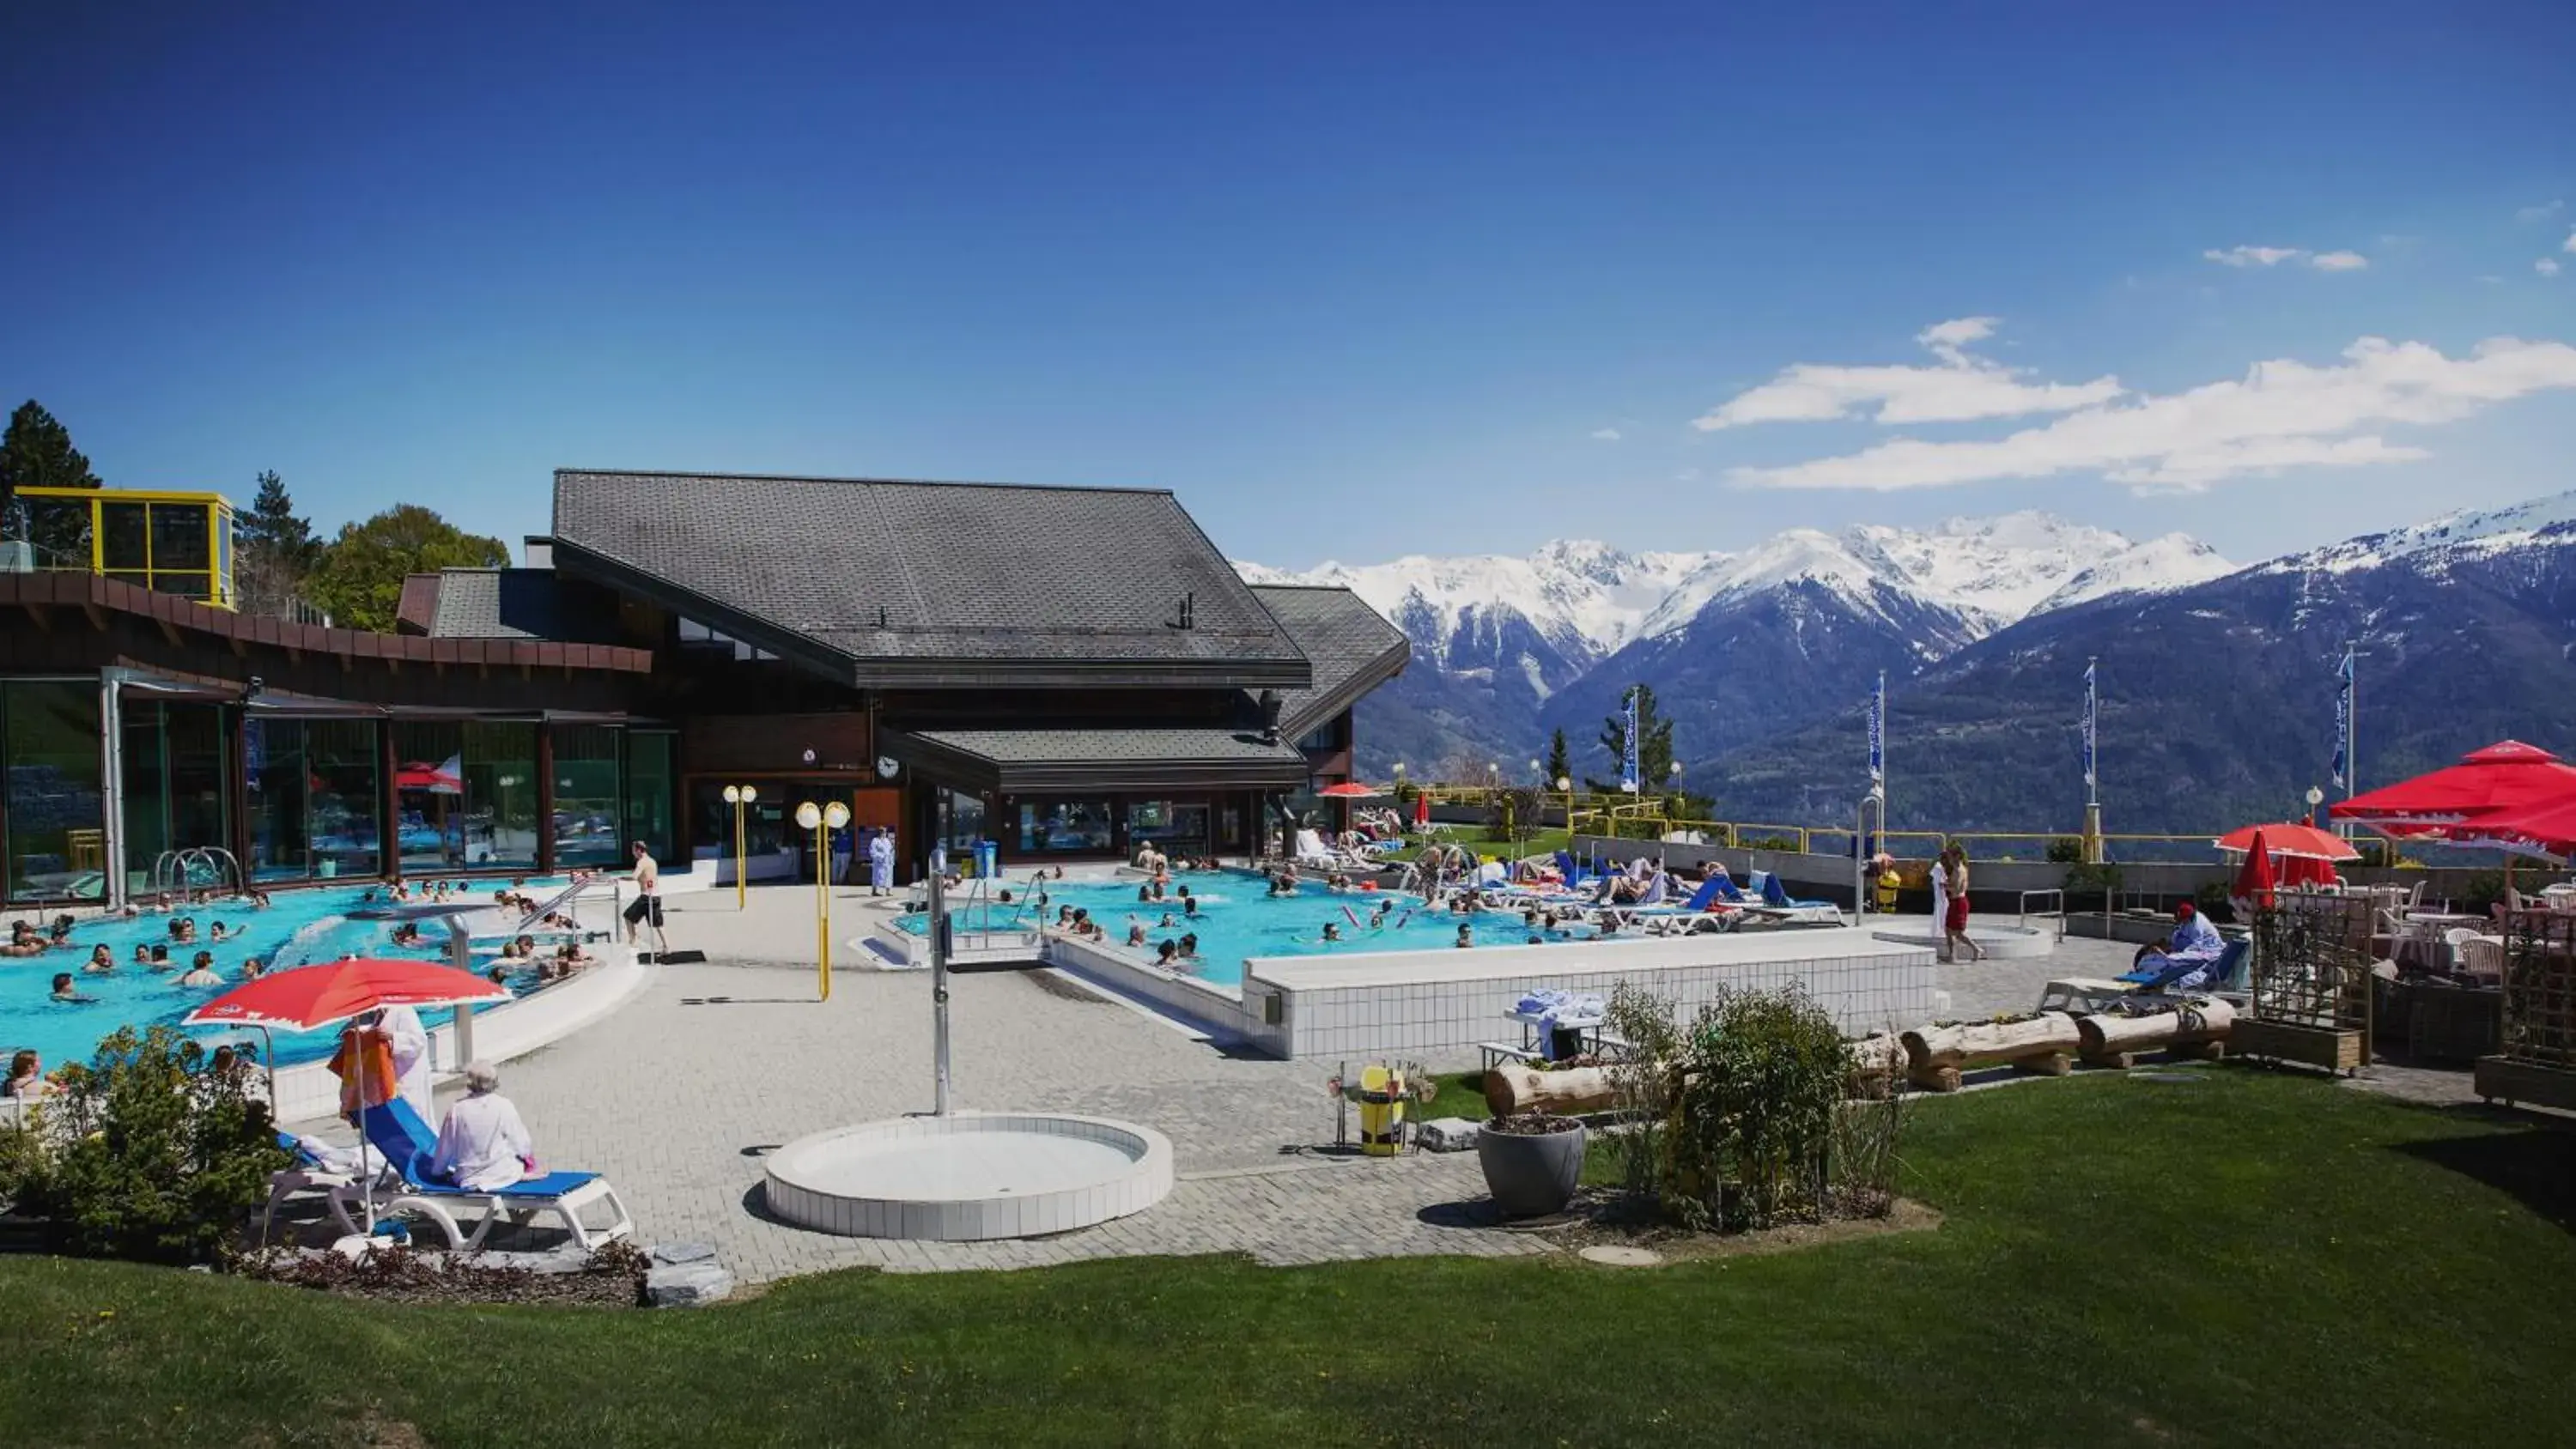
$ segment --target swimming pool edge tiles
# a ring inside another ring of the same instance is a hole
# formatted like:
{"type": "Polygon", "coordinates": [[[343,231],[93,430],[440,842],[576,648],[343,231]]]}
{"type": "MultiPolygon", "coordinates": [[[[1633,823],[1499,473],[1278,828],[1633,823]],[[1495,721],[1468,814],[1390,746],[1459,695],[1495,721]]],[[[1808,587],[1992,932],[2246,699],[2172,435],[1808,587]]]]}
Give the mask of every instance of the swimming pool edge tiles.
{"type": "Polygon", "coordinates": [[[1848,1034],[1927,1020],[1933,1005],[1933,952],[1854,938],[1866,933],[1842,930],[1790,932],[1762,936],[1619,942],[1596,948],[1549,947],[1525,957],[1491,951],[1383,953],[1377,958],[1337,957],[1316,967],[1315,958],[1260,958],[1246,965],[1246,1000],[1279,994],[1288,1056],[1306,1057],[1461,1049],[1516,1033],[1504,1014],[1526,990],[1540,985],[1607,994],[1621,979],[1634,979],[1675,998],[1685,1015],[1712,998],[1719,988],[1762,989],[1801,983],[1848,1034]]]}
{"type": "Polygon", "coordinates": [[[1047,960],[1105,987],[1282,1058],[1459,1050],[1516,1033],[1503,1015],[1524,992],[1539,985],[1607,994],[1620,980],[1633,979],[1674,998],[1685,1015],[1711,999],[1719,988],[1764,989],[1800,983],[1849,1035],[1929,1021],[1934,1006],[1934,952],[1882,941],[1846,928],[1534,948],[1526,955],[1501,950],[1392,952],[1356,956],[1252,959],[1240,991],[1163,973],[1090,943],[1050,941],[1047,960]]]}

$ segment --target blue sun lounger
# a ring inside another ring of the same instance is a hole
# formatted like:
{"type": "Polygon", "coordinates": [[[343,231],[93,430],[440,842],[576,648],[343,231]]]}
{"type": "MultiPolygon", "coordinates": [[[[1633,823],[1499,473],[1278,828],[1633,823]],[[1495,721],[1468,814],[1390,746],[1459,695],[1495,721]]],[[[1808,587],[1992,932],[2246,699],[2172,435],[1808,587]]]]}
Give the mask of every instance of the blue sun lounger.
{"type": "MultiPolygon", "coordinates": [[[[409,1104],[398,1097],[361,1113],[361,1126],[369,1144],[381,1153],[401,1181],[388,1200],[377,1205],[377,1212],[413,1211],[435,1223],[445,1234],[452,1249],[478,1249],[494,1223],[506,1215],[522,1225],[541,1212],[558,1216],[575,1244],[584,1251],[634,1232],[631,1217],[613,1188],[597,1173],[558,1171],[495,1190],[468,1189],[437,1181],[429,1172],[437,1139],[409,1104]],[[613,1219],[603,1228],[584,1223],[581,1211],[600,1201],[607,1204],[613,1219]],[[481,1218],[470,1235],[461,1231],[452,1210],[458,1206],[481,1209],[481,1218]]],[[[332,1189],[333,1210],[352,1231],[365,1231],[347,1209],[362,1200],[362,1186],[353,1184],[332,1189]]]]}

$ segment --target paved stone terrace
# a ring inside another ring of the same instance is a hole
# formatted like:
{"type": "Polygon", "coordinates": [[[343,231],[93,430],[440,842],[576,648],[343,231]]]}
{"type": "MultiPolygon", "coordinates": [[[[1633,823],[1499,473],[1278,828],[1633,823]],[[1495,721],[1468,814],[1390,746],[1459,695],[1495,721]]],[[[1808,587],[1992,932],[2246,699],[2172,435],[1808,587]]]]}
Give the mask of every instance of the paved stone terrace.
{"type": "MultiPolygon", "coordinates": [[[[832,1000],[816,1001],[811,889],[755,886],[748,911],[737,913],[731,890],[673,898],[667,923],[674,951],[705,950],[710,963],[663,965],[646,993],[608,1020],[503,1069],[503,1089],[523,1110],[547,1167],[602,1171],[621,1190],[646,1242],[711,1241],[735,1274],[751,1282],[860,1264],[900,1271],[1036,1266],[1120,1255],[1243,1252],[1271,1264],[1415,1254],[1515,1255],[1548,1251],[1545,1242],[1491,1223],[1474,1153],[1369,1159],[1333,1154],[1334,1106],[1322,1089],[1331,1064],[1244,1057],[1042,971],[980,971],[955,976],[952,993],[956,1106],[1091,1113],[1150,1125],[1173,1140],[1180,1182],[1159,1206],[1133,1217],[1049,1238],[972,1245],[838,1238],[771,1221],[761,1209],[762,1153],[813,1131],[932,1107],[929,973],[836,970],[832,1000]]],[[[2072,940],[2053,958],[1940,967],[1956,1016],[2029,1007],[2047,977],[2124,968],[2130,948],[2072,940]]],[[[845,948],[885,907],[860,891],[835,891],[835,962],[858,956],[845,948]]],[[[1447,1071],[1474,1062],[1437,1056],[1427,1065],[1447,1071]]]]}

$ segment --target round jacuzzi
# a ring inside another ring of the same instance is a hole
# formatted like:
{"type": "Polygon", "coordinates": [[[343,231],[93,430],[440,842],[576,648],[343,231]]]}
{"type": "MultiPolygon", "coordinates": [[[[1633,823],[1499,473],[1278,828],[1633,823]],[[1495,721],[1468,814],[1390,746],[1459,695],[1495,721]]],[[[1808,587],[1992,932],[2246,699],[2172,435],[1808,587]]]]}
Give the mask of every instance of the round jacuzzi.
{"type": "Polygon", "coordinates": [[[1173,1184],[1173,1153],[1168,1139],[1152,1129],[1107,1119],[1055,1114],[965,1113],[887,1120],[828,1130],[793,1141],[768,1157],[765,1190],[768,1209],[784,1221],[820,1231],[853,1236],[956,1241],[1024,1237],[1072,1230],[1141,1211],[1167,1195],[1173,1184]]]}
{"type": "MultiPolygon", "coordinates": [[[[2053,933],[2030,927],[1972,922],[1967,937],[1989,957],[2001,959],[2034,958],[2052,954],[2055,942],[2053,933]]],[[[1873,929],[1873,937],[1894,944],[1924,947],[1938,950],[1947,948],[1942,933],[1928,919],[1917,926],[1873,929]]]]}

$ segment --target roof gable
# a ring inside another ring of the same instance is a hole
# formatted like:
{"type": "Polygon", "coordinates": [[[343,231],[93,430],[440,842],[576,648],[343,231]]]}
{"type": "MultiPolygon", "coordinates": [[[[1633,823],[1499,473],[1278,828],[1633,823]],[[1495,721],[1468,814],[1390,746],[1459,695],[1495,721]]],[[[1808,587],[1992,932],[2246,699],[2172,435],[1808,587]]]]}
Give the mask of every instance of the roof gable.
{"type": "Polygon", "coordinates": [[[1308,687],[1283,693],[1280,727],[1290,737],[1300,736],[1353,704],[1410,662],[1409,638],[1350,589],[1334,586],[1294,585],[1255,585],[1252,591],[1287,631],[1310,661],[1313,673],[1308,687]]]}
{"type": "Polygon", "coordinates": [[[1167,491],[563,470],[556,474],[554,525],[558,565],[645,593],[824,673],[859,684],[1176,683],[1301,688],[1312,676],[1296,644],[1167,491]]]}

